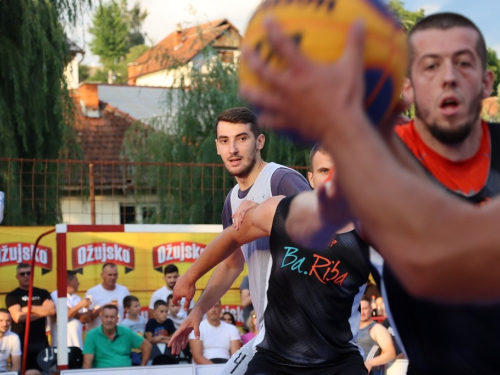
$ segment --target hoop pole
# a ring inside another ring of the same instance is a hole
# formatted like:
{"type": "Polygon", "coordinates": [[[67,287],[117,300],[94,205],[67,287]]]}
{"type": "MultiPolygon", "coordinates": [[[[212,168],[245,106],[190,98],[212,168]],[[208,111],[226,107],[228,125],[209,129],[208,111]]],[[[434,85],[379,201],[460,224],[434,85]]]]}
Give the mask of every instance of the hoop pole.
{"type": "Polygon", "coordinates": [[[40,235],[37,239],[35,243],[30,264],[31,269],[29,289],[28,292],[28,298],[26,318],[25,332],[24,339],[23,348],[22,365],[21,374],[25,374],[26,368],[29,339],[29,335],[31,314],[33,291],[34,278],[36,261],[36,256],[38,245],[41,239],[47,235],[55,232],[55,228],[40,235]]]}
{"type": "Polygon", "coordinates": [[[56,228],[57,232],[56,236],[57,250],[57,292],[58,296],[57,311],[58,342],[57,351],[57,366],[59,370],[68,369],[68,355],[67,332],[68,317],[67,302],[67,279],[66,275],[67,267],[67,242],[66,225],[57,225],[56,228]],[[60,232],[61,228],[63,228],[64,232],[60,232]]]}

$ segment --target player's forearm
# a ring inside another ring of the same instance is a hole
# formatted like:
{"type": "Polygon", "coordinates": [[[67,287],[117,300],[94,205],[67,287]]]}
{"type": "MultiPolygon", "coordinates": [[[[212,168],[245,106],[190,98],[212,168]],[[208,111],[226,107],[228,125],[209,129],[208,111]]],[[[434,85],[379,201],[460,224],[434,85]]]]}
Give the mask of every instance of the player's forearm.
{"type": "Polygon", "coordinates": [[[242,258],[233,261],[233,259],[229,259],[223,262],[216,268],[211,276],[203,293],[198,300],[196,304],[205,313],[220,300],[229,289],[240,274],[244,268],[244,261],[240,249],[240,254],[237,256],[242,258]]]}
{"type": "Polygon", "coordinates": [[[201,254],[185,273],[185,277],[190,279],[193,284],[200,278],[213,268],[223,261],[235,251],[239,249],[241,241],[237,241],[236,236],[236,231],[231,227],[229,227],[208,244],[201,254]]]}
{"type": "Polygon", "coordinates": [[[500,204],[490,203],[485,207],[476,208],[437,188],[428,180],[407,169],[408,163],[396,160],[389,149],[366,121],[358,120],[357,125],[354,116],[352,121],[346,125],[345,135],[334,140],[332,136],[327,137],[327,148],[332,154],[336,162],[339,181],[354,213],[361,221],[364,230],[409,292],[418,296],[458,302],[499,298],[499,292],[487,286],[500,284],[500,274],[490,266],[500,261],[498,246],[500,242],[500,232],[493,227],[500,213],[500,204]],[[480,288],[473,287],[469,281],[479,279],[484,287],[480,288]],[[477,233],[489,233],[478,237],[477,233]]]}

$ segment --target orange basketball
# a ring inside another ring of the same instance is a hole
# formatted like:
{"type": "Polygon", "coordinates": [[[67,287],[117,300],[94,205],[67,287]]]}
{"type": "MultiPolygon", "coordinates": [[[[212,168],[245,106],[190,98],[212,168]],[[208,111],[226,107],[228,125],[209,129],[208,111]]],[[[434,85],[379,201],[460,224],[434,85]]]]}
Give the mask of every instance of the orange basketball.
{"type": "MultiPolygon", "coordinates": [[[[262,57],[278,70],[283,63],[273,52],[268,42],[265,31],[262,25],[264,18],[270,15],[279,22],[285,33],[296,41],[301,51],[312,60],[323,63],[335,61],[343,55],[348,30],[355,20],[364,19],[366,34],[364,59],[365,97],[365,108],[369,117],[373,123],[378,124],[388,119],[398,102],[407,64],[407,55],[406,36],[399,23],[383,3],[378,0],[265,0],[257,9],[250,21],[242,45],[258,51],[262,57]]],[[[240,81],[250,86],[266,87],[266,83],[259,80],[243,61],[240,67],[240,81]]]]}

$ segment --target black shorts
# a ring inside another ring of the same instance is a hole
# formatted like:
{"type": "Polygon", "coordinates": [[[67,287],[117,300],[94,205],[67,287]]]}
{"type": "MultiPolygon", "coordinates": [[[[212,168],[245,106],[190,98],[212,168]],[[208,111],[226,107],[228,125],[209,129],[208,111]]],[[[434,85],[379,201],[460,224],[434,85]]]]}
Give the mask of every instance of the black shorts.
{"type": "Polygon", "coordinates": [[[294,375],[298,374],[305,375],[367,375],[367,369],[360,354],[355,352],[346,355],[334,364],[319,366],[300,366],[289,364],[284,364],[275,356],[270,353],[261,351],[257,352],[249,363],[247,371],[244,375],[294,375]]]}

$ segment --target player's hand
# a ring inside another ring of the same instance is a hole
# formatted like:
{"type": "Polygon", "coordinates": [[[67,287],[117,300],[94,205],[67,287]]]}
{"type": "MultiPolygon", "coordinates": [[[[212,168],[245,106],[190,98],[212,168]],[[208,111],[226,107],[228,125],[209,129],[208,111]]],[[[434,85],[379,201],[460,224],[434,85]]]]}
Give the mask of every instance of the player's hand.
{"type": "Polygon", "coordinates": [[[331,129],[350,126],[344,121],[351,114],[363,111],[364,88],[363,70],[364,26],[361,22],[355,22],[349,31],[343,56],[334,63],[324,64],[311,61],[300,52],[298,46],[286,35],[274,20],[267,18],[264,24],[272,50],[284,63],[284,68],[279,70],[274,69],[262,59],[256,51],[251,51],[247,48],[242,51],[242,57],[251,69],[266,85],[265,89],[246,85],[240,85],[240,94],[260,110],[259,122],[276,130],[290,130],[307,140],[322,140],[331,129]]]}
{"type": "Polygon", "coordinates": [[[186,346],[188,342],[189,338],[189,334],[194,330],[194,334],[196,339],[200,338],[199,326],[203,318],[204,313],[198,305],[195,305],[191,312],[188,316],[175,332],[172,336],[168,345],[171,349],[172,355],[178,355],[186,346]]]}
{"type": "Polygon", "coordinates": [[[246,213],[251,209],[258,206],[259,205],[255,202],[248,200],[244,200],[239,206],[238,208],[232,216],[233,220],[233,225],[236,230],[240,230],[239,229],[246,213]]]}
{"type": "Polygon", "coordinates": [[[185,301],[184,306],[180,306],[186,311],[188,311],[190,303],[193,298],[196,291],[195,282],[192,281],[187,272],[178,278],[175,285],[173,289],[173,296],[172,301],[174,305],[178,305],[180,300],[184,297],[185,301]]]}

